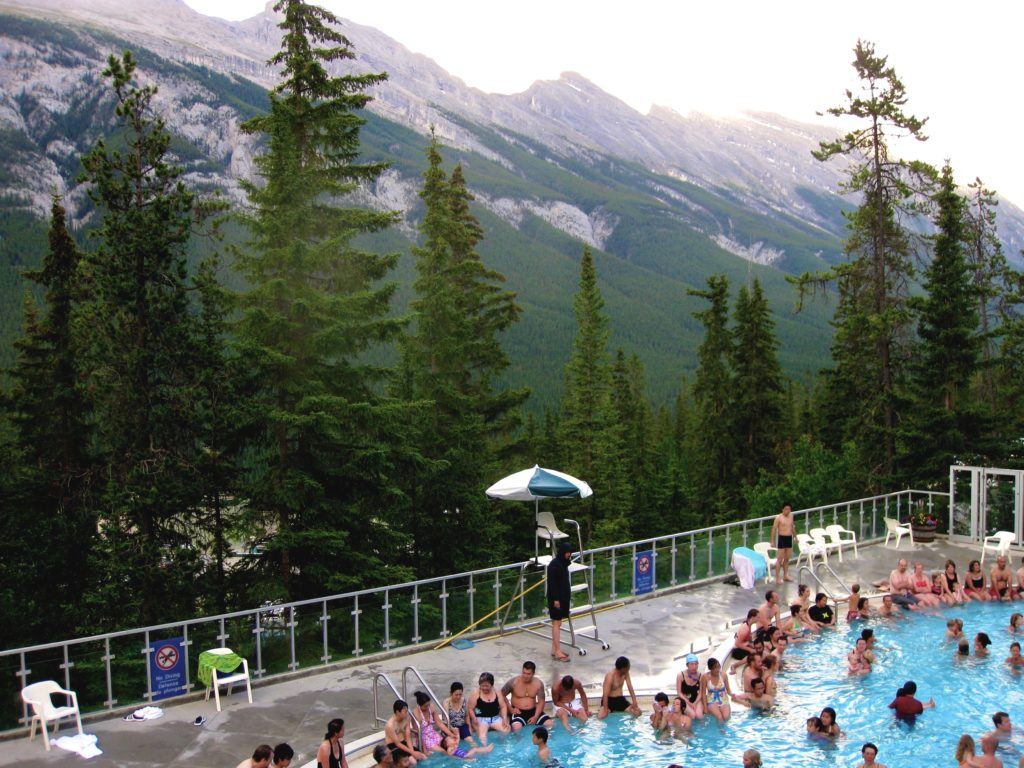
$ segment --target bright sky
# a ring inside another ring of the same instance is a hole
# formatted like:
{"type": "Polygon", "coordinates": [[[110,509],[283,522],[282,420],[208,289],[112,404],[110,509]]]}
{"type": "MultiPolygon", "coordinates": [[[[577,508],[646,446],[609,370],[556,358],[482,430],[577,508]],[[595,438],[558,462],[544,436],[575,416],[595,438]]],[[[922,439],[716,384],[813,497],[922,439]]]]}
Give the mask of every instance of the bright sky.
{"type": "MultiPolygon", "coordinates": [[[[1024,70],[1024,44],[1021,39],[1024,4],[978,0],[974,2],[862,0],[856,4],[799,0],[780,2],[666,2],[662,0],[562,0],[498,2],[487,0],[439,0],[428,2],[382,0],[320,0],[342,18],[379,29],[412,50],[429,56],[452,74],[487,92],[521,92],[537,79],[555,79],[562,71],[576,71],[644,113],[655,102],[684,113],[693,110],[722,115],[752,109],[772,111],[807,122],[822,122],[815,112],[842,102],[845,88],[856,85],[851,50],[858,37],[873,41],[901,76],[909,96],[908,111],[930,118],[925,130],[931,140],[915,147],[917,157],[939,164],[948,156],[961,183],[980,176],[987,185],[1024,207],[1024,155],[1019,146],[1024,106],[1020,83],[1024,70]]],[[[231,19],[245,18],[263,11],[264,0],[186,0],[196,11],[231,19]]]]}

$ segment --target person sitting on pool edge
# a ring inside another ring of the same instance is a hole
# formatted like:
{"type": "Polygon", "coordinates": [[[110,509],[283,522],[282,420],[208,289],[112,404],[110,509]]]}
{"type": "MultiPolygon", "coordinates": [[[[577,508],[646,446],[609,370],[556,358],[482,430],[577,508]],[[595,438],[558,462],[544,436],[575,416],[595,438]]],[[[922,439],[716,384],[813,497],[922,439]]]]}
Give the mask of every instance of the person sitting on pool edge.
{"type": "Polygon", "coordinates": [[[597,719],[603,719],[613,712],[627,712],[635,717],[640,715],[641,711],[636,702],[636,696],[632,684],[630,674],[630,660],[624,656],[620,656],[615,660],[614,668],[606,674],[603,681],[601,707],[597,719]],[[624,685],[629,693],[629,698],[622,694],[624,685]]]}
{"type": "Polygon", "coordinates": [[[542,681],[536,677],[536,664],[532,661],[524,661],[521,674],[506,682],[500,691],[502,698],[511,695],[511,701],[507,708],[511,716],[510,724],[512,732],[517,732],[524,727],[545,724],[550,718],[544,711],[546,706],[545,687],[542,681]]]}
{"type": "Polygon", "coordinates": [[[560,681],[552,685],[552,704],[555,717],[561,720],[565,728],[569,731],[569,718],[574,717],[583,724],[591,717],[588,699],[581,683],[571,675],[564,675],[560,681]]]}
{"type": "Polygon", "coordinates": [[[930,698],[927,702],[921,702],[915,696],[917,689],[915,681],[907,681],[897,691],[894,699],[887,707],[893,709],[897,718],[906,719],[912,719],[923,712],[924,708],[935,708],[934,698],[930,698]]]}
{"type": "Polygon", "coordinates": [[[996,564],[991,568],[989,581],[990,585],[990,594],[992,598],[1008,602],[1015,600],[1020,599],[1020,595],[1012,587],[1013,574],[1007,566],[1007,557],[1000,555],[997,559],[996,564]]]}
{"type": "Polygon", "coordinates": [[[821,626],[835,626],[836,616],[834,610],[827,603],[827,595],[820,591],[815,597],[815,604],[809,609],[808,613],[811,619],[821,626]]]}

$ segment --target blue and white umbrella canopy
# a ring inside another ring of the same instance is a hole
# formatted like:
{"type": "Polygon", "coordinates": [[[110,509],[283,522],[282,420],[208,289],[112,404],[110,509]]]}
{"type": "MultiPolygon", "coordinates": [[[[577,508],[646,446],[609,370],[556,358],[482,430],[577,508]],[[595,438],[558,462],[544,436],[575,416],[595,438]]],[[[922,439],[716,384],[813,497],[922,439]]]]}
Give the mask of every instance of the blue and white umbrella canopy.
{"type": "Polygon", "coordinates": [[[536,466],[510,475],[496,482],[484,492],[489,497],[504,500],[527,501],[537,501],[548,498],[586,498],[592,495],[592,490],[586,482],[567,474],[536,466]]]}

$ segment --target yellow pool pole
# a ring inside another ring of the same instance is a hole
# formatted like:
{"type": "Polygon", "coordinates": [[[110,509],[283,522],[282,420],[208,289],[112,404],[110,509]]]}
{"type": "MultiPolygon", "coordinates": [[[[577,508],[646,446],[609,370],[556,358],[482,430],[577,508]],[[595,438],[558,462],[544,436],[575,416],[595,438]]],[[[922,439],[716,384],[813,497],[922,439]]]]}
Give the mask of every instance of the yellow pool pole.
{"type": "Polygon", "coordinates": [[[536,583],[517,594],[497,608],[474,622],[456,634],[449,637],[433,648],[433,650],[438,650],[444,647],[459,637],[473,629],[476,626],[505,608],[517,599],[525,595],[544,583],[546,579],[542,578],[536,583]]]}

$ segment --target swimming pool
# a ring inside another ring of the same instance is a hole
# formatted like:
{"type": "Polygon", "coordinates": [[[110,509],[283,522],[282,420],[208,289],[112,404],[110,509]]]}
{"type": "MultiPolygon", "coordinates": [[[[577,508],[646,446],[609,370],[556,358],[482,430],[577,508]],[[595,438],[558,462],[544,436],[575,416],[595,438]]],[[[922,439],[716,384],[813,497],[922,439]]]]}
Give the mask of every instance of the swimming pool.
{"type": "MultiPolygon", "coordinates": [[[[722,728],[710,717],[696,724],[687,742],[673,738],[656,739],[647,719],[614,715],[602,722],[592,719],[578,734],[569,736],[557,725],[548,746],[564,767],[665,768],[669,763],[724,768],[740,767],[743,749],[758,748],[767,766],[850,766],[859,764],[861,745],[868,740],[880,746],[879,761],[893,768],[929,767],[953,764],[953,753],[960,734],[969,733],[975,737],[992,728],[991,715],[998,710],[1008,711],[1014,721],[1024,717],[1024,675],[1013,675],[1003,661],[1013,640],[1024,641],[1008,632],[1009,617],[1020,605],[976,603],[933,613],[856,622],[795,646],[786,655],[786,669],[778,678],[779,688],[776,709],[763,715],[734,704],[732,717],[722,728]],[[945,621],[953,616],[963,618],[967,637],[987,631],[993,642],[989,659],[954,660],[955,644],[944,641],[945,621]],[[937,708],[928,710],[912,725],[896,721],[886,707],[904,680],[916,680],[921,701],[934,697],[937,708]],[[848,677],[844,657],[863,627],[872,626],[878,639],[877,664],[868,676],[848,677]],[[834,707],[845,736],[834,743],[806,737],[805,720],[826,706],[834,707]]],[[[539,765],[527,728],[518,735],[495,738],[496,750],[478,760],[476,765],[498,768],[539,765]]],[[[1024,738],[1015,735],[1015,742],[1000,747],[999,757],[1012,768],[1024,752],[1024,738]]],[[[664,691],[671,693],[672,680],[666,680],[664,691]]]]}

